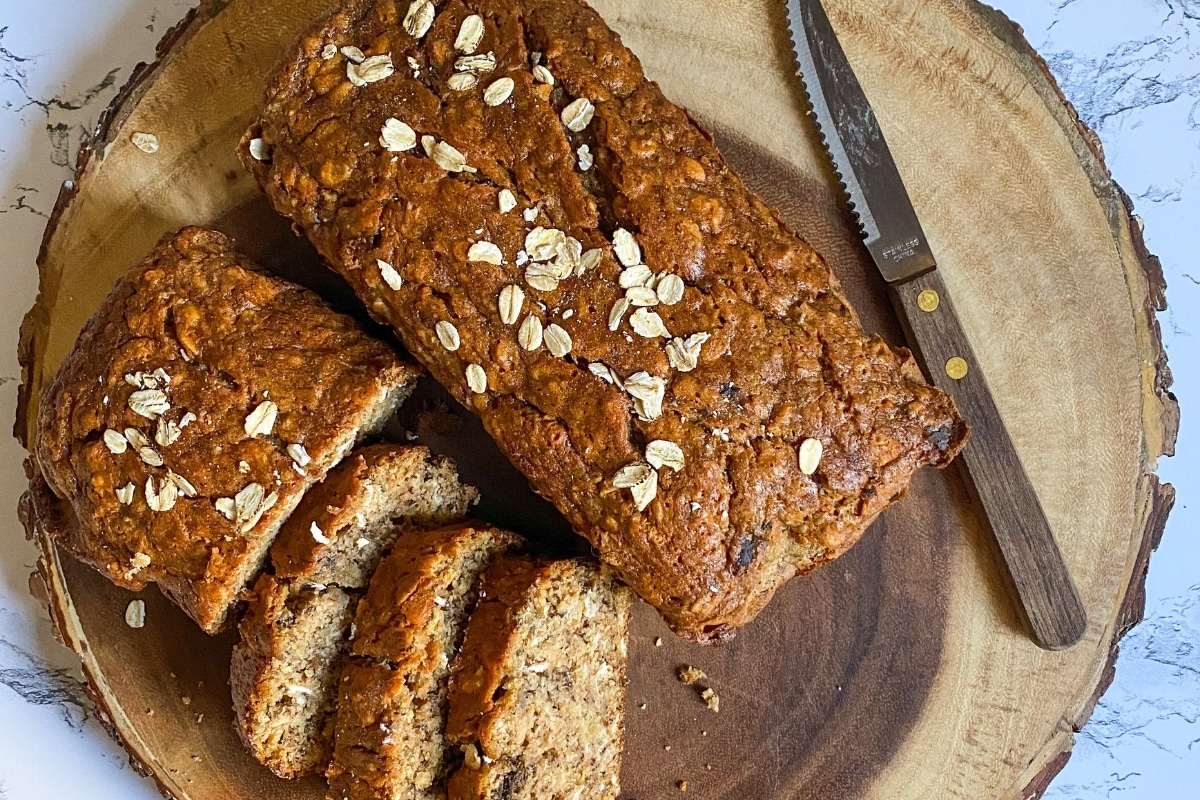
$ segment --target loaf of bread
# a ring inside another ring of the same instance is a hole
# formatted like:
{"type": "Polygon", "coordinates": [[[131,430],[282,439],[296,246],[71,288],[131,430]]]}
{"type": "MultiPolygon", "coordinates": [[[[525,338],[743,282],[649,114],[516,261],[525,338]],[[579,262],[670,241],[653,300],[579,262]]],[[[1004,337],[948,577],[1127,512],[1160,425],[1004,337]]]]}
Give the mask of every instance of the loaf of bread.
{"type": "Polygon", "coordinates": [[[447,740],[462,749],[465,760],[449,781],[449,800],[542,800],[546,798],[601,800],[618,797],[623,734],[628,629],[632,592],[615,580],[610,570],[584,560],[538,561],[516,555],[498,558],[484,575],[480,604],[470,620],[462,650],[453,667],[447,740]]]}
{"type": "Polygon", "coordinates": [[[352,655],[340,683],[333,762],[328,771],[331,798],[338,800],[444,800],[446,773],[462,759],[457,750],[447,751],[444,740],[450,663],[461,643],[465,624],[478,598],[478,577],[496,555],[521,547],[520,537],[485,525],[465,524],[458,527],[403,536],[377,571],[356,614],[352,655]]]}
{"type": "Polygon", "coordinates": [[[80,524],[60,533],[57,543],[122,586],[136,590],[153,581],[208,633],[221,629],[240,593],[256,578],[277,531],[302,496],[364,436],[379,429],[414,385],[419,370],[402,363],[388,347],[364,334],[350,318],[334,312],[307,289],[258,273],[221,233],[189,227],[164,239],[143,262],[122,276],[85,328],[40,400],[35,456],[41,472],[54,492],[72,505],[80,524]]]}
{"type": "Polygon", "coordinates": [[[245,135],[239,152],[275,207],[293,220],[375,315],[393,326],[411,353],[460,401],[472,409],[517,468],[680,634],[698,640],[722,638],[755,616],[782,583],[841,555],[883,509],[904,493],[917,468],[950,463],[968,432],[949,397],[926,384],[909,353],[864,333],[828,265],[745,186],[687,112],[669,102],[595,11],[579,0],[454,0],[444,3],[349,0],[302,35],[269,84],[261,117],[245,135]]]}
{"type": "Polygon", "coordinates": [[[337,687],[348,646],[347,634],[362,592],[385,552],[403,532],[436,528],[462,519],[479,496],[474,488],[458,483],[456,468],[448,458],[433,457],[425,447],[380,444],[358,450],[331,471],[324,482],[310,490],[281,529],[269,553],[275,571],[258,577],[239,627],[240,640],[233,650],[230,678],[237,731],[254,757],[283,778],[324,771],[331,758],[337,687]]]}

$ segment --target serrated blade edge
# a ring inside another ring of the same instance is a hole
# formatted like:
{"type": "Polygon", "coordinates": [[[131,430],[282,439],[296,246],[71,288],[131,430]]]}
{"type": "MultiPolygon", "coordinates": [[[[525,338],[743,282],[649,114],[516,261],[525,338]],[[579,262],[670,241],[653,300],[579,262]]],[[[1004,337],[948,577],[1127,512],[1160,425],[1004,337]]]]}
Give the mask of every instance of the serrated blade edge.
{"type": "Polygon", "coordinates": [[[785,0],[789,30],[803,90],[827,152],[844,187],[863,232],[866,245],[885,279],[891,282],[910,278],[936,267],[925,236],[872,109],[838,41],[820,0],[785,0]]]}
{"type": "Polygon", "coordinates": [[[854,172],[844,166],[849,164],[849,158],[833,120],[831,110],[818,85],[810,89],[809,82],[816,80],[816,67],[804,26],[800,0],[787,0],[787,13],[790,37],[798,68],[797,76],[802,90],[809,104],[809,113],[816,124],[821,141],[846,192],[867,242],[878,239],[879,231],[854,172]]]}

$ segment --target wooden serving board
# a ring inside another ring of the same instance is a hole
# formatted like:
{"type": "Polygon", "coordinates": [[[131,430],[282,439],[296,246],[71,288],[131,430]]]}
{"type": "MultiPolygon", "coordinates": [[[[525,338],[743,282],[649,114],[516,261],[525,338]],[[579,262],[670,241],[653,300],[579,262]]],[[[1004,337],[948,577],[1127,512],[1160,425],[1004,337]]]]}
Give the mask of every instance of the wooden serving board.
{"type": "MultiPolygon", "coordinates": [[[[973,0],[827,0],[830,16],[877,112],[1006,421],[1084,598],[1091,622],[1084,641],[1066,652],[1044,653],[1023,632],[978,511],[969,501],[958,469],[919,474],[906,500],[887,512],[847,557],[782,591],[764,614],[728,646],[704,648],[682,644],[645,605],[636,612],[623,786],[628,798],[674,797],[685,780],[689,798],[1028,798],[1038,795],[1065,762],[1073,739],[1111,678],[1119,637],[1142,616],[1144,571],[1174,496],[1153,474],[1157,458],[1172,448],[1178,420],[1154,312],[1165,307],[1159,263],[1147,253],[1126,197],[1109,179],[1096,138],[1079,121],[1015,25],[973,0]],[[703,667],[722,700],[716,715],[673,676],[684,663],[703,667]]],[[[212,224],[239,237],[247,251],[353,307],[344,290],[268,207],[233,157],[234,144],[255,112],[265,75],[300,29],[334,0],[235,0],[204,4],[166,37],[156,64],[138,70],[80,155],[78,175],[60,197],[40,255],[41,293],[22,330],[24,381],[16,434],[27,442],[40,391],[117,275],[141,258],[164,232],[188,223],[212,224]],[[129,142],[138,130],[157,134],[161,149],[148,155],[129,142]]],[[[730,161],[834,265],[868,328],[901,341],[881,284],[848,222],[795,81],[781,2],[770,0],[596,0],[599,8],[672,97],[712,130],[730,161]]],[[[43,537],[54,509],[27,500],[23,517],[45,553],[34,586],[49,605],[63,641],[80,655],[97,704],[139,767],[180,800],[320,798],[319,781],[283,782],[252,762],[233,735],[226,677],[231,634],[208,639],[150,589],[146,628],[132,631],[122,620],[130,596],[59,553],[43,537]]],[[[485,513],[556,547],[556,521],[497,457],[477,427],[422,413],[437,404],[433,392],[406,420],[436,448],[455,453],[490,500],[485,513]]]]}

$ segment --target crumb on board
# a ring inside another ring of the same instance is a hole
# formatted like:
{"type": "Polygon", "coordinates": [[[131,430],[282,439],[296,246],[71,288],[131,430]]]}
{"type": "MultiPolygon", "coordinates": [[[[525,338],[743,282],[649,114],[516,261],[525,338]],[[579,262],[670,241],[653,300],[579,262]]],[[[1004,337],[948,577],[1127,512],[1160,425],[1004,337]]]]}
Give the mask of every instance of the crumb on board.
{"type": "Polygon", "coordinates": [[[686,792],[688,787],[688,782],[685,780],[680,780],[677,785],[680,792],[686,792]]]}
{"type": "Polygon", "coordinates": [[[657,637],[655,640],[654,645],[657,647],[661,647],[663,643],[663,641],[661,637],[657,637]]]}
{"type": "Polygon", "coordinates": [[[719,713],[719,697],[714,690],[711,688],[706,688],[701,692],[701,696],[710,710],[719,713]]]}
{"type": "Polygon", "coordinates": [[[681,668],[678,672],[678,677],[681,682],[686,685],[691,685],[700,680],[706,679],[707,675],[701,670],[693,666],[689,665],[681,668]]]}

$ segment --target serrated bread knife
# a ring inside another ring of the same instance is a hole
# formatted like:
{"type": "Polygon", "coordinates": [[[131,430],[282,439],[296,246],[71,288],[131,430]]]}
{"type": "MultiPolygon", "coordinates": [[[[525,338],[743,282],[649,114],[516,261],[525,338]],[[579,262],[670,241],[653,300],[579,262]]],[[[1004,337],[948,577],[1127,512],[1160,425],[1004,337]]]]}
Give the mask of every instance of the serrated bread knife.
{"type": "Polygon", "coordinates": [[[1012,443],[938,270],[933,254],[872,109],[836,37],[820,0],[785,0],[800,76],[828,151],[858,217],[867,248],[887,283],[910,345],[934,385],[950,394],[973,431],[962,455],[1005,562],[1034,639],[1041,647],[1053,650],[1072,646],[1086,630],[1086,613],[1038,499],[1012,443]]]}

